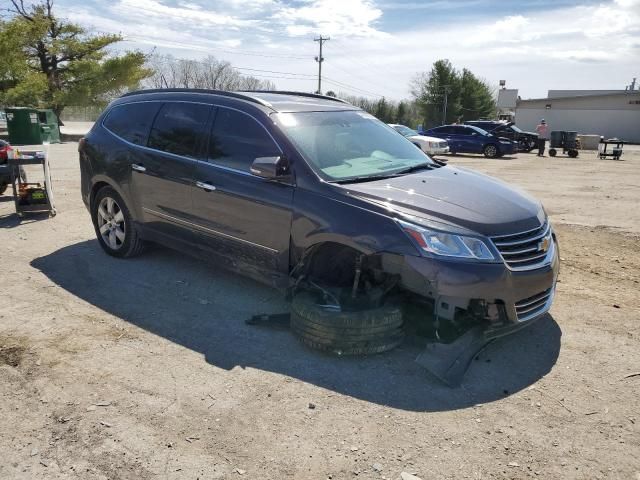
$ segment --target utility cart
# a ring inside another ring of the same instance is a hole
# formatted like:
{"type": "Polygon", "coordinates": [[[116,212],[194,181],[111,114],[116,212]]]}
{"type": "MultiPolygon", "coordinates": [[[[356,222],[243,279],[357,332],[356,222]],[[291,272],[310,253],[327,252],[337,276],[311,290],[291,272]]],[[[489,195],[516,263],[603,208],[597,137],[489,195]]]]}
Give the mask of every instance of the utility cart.
{"type": "Polygon", "coordinates": [[[598,155],[599,159],[605,159],[610,157],[614,160],[620,160],[622,153],[624,141],[620,140],[616,138],[605,140],[602,136],[598,148],[598,155]],[[610,149],[607,147],[611,147],[610,149]]]}
{"type": "Polygon", "coordinates": [[[47,157],[44,152],[38,151],[14,151],[13,155],[8,161],[11,170],[13,193],[16,212],[20,218],[29,213],[49,213],[50,216],[56,216],[56,211],[53,200],[49,162],[47,157]],[[43,169],[43,182],[27,182],[24,177],[19,173],[22,167],[28,165],[40,165],[43,169]]]}
{"type": "Polygon", "coordinates": [[[577,132],[567,131],[551,131],[549,154],[551,157],[555,157],[558,153],[558,149],[562,149],[562,153],[567,155],[572,158],[576,158],[578,155],[579,144],[578,143],[577,132]]]}

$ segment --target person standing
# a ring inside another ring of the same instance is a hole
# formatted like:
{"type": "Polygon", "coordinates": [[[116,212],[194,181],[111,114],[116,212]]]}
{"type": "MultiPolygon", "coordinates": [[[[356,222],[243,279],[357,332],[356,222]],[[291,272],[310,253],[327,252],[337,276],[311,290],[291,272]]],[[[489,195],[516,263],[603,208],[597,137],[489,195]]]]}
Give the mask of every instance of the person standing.
{"type": "Polygon", "coordinates": [[[546,141],[549,137],[548,128],[545,119],[541,119],[540,124],[536,127],[536,131],[538,135],[538,152],[537,156],[542,157],[544,156],[545,147],[546,141]]]}

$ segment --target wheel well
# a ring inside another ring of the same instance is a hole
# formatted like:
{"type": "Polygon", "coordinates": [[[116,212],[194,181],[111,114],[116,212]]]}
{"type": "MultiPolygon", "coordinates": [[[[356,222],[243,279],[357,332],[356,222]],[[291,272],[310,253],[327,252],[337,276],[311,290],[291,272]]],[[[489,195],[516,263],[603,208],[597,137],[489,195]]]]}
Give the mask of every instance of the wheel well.
{"type": "Polygon", "coordinates": [[[363,253],[358,250],[346,245],[333,242],[325,242],[325,243],[313,245],[306,251],[303,257],[305,265],[304,275],[326,284],[331,284],[335,286],[349,286],[354,280],[356,260],[363,253]]]}
{"type": "Polygon", "coordinates": [[[90,194],[90,206],[92,206],[96,195],[99,190],[104,187],[110,185],[106,182],[96,182],[92,187],[90,194]]]}

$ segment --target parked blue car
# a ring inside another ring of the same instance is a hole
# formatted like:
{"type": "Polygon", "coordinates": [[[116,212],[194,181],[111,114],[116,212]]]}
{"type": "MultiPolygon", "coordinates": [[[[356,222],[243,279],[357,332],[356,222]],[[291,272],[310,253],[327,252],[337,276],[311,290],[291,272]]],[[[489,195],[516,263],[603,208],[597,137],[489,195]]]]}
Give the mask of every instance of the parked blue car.
{"type": "Polygon", "coordinates": [[[496,158],[505,155],[513,154],[517,152],[517,143],[505,138],[499,137],[480,128],[469,125],[445,125],[427,130],[424,134],[430,136],[447,140],[451,153],[468,153],[483,154],[488,158],[496,158]]]}

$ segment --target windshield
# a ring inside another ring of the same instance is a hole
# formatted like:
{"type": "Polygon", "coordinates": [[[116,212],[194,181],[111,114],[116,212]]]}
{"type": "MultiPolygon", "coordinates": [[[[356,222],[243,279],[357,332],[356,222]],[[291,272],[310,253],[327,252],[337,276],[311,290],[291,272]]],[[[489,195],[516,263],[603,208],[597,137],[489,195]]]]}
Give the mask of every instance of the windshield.
{"type": "Polygon", "coordinates": [[[472,129],[476,132],[482,135],[487,136],[492,136],[492,134],[485,130],[476,126],[471,125],[467,125],[467,127],[472,129]]]}
{"type": "Polygon", "coordinates": [[[320,176],[328,181],[339,181],[390,176],[420,164],[435,164],[432,160],[411,142],[399,135],[391,128],[371,115],[361,111],[340,111],[338,112],[316,112],[280,113],[275,115],[281,128],[320,176]]]}
{"type": "Polygon", "coordinates": [[[514,131],[518,133],[523,133],[523,131],[518,127],[514,125],[511,125],[510,128],[514,131]]]}
{"type": "Polygon", "coordinates": [[[409,128],[405,126],[399,125],[400,126],[396,126],[392,127],[394,128],[400,133],[405,136],[419,136],[418,132],[409,128]]]}

